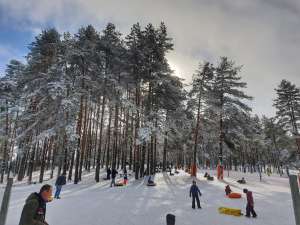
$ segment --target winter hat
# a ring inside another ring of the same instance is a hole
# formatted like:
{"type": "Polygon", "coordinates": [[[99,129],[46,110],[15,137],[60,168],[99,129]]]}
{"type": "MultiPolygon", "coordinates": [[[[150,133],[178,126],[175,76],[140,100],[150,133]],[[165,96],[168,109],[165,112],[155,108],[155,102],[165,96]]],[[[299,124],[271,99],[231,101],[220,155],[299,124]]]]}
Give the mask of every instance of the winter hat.
{"type": "Polygon", "coordinates": [[[247,189],[243,189],[243,193],[247,193],[249,191],[247,189]]]}

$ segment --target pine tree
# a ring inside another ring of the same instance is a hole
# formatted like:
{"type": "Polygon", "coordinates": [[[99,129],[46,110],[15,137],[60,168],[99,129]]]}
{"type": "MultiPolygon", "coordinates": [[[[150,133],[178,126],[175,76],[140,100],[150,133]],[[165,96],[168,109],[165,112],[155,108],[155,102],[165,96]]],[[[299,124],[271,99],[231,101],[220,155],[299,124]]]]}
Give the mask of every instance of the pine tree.
{"type": "Polygon", "coordinates": [[[128,49],[128,67],[127,69],[132,77],[132,81],[134,85],[135,99],[135,120],[133,140],[134,140],[134,163],[135,179],[139,179],[138,178],[140,155],[139,146],[137,142],[138,135],[138,131],[140,127],[140,116],[141,112],[140,108],[141,96],[141,84],[143,77],[143,71],[145,67],[143,37],[143,33],[139,24],[134,24],[129,35],[126,38],[126,45],[128,49]]]}
{"type": "Polygon", "coordinates": [[[190,103],[188,104],[196,106],[196,125],[194,131],[194,140],[193,165],[192,164],[193,171],[192,176],[196,176],[196,171],[197,165],[196,167],[197,155],[198,143],[200,124],[200,119],[202,107],[204,103],[203,101],[208,98],[210,89],[210,82],[212,81],[214,74],[214,69],[210,63],[206,62],[204,64],[200,64],[198,69],[193,77],[192,86],[192,88],[189,94],[191,98],[190,101],[191,101],[195,104],[190,103]]]}
{"type": "Polygon", "coordinates": [[[25,67],[22,63],[16,60],[11,60],[9,64],[7,65],[6,74],[3,78],[0,79],[0,122],[2,129],[0,129],[0,146],[2,146],[0,149],[2,150],[1,155],[3,160],[3,164],[1,166],[1,174],[0,183],[2,183],[4,179],[5,172],[8,173],[8,178],[11,168],[9,165],[9,157],[11,149],[14,143],[14,139],[16,127],[16,121],[18,118],[18,105],[20,102],[20,88],[18,84],[18,80],[22,75],[24,71],[25,67]]]}
{"type": "Polygon", "coordinates": [[[263,117],[262,119],[264,136],[265,145],[271,149],[271,155],[269,156],[273,161],[273,165],[275,165],[279,172],[280,170],[281,172],[280,168],[283,162],[281,156],[282,150],[287,149],[288,149],[291,144],[290,138],[287,133],[287,132],[284,128],[283,124],[282,124],[275,118],[268,118],[264,116],[263,117]]]}
{"type": "Polygon", "coordinates": [[[296,141],[299,140],[299,135],[300,113],[300,89],[290,82],[286,80],[282,80],[280,84],[276,90],[277,97],[274,101],[274,105],[277,109],[276,113],[278,118],[280,119],[280,123],[284,126],[285,129],[290,131],[295,137],[298,150],[298,158],[299,160],[300,152],[300,141],[296,141]]]}
{"type": "Polygon", "coordinates": [[[235,66],[234,62],[229,60],[225,57],[221,57],[220,61],[218,65],[215,70],[215,74],[213,82],[212,93],[213,98],[210,100],[210,104],[217,109],[219,116],[219,162],[222,166],[223,160],[223,144],[225,136],[224,127],[224,113],[227,108],[238,108],[245,111],[249,111],[251,110],[242,100],[253,99],[248,96],[240,89],[245,88],[247,84],[241,81],[241,77],[237,74],[240,72],[241,68],[240,66],[235,66]]]}

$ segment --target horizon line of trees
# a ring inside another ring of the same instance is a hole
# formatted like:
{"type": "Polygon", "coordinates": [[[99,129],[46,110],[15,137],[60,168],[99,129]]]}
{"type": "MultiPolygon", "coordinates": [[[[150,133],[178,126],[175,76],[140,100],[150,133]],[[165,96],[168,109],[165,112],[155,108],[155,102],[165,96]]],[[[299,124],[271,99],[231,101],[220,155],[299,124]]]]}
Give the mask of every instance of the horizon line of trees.
{"type": "Polygon", "coordinates": [[[11,60],[7,67],[5,76],[0,78],[0,170],[0,182],[12,175],[21,180],[27,177],[28,183],[32,183],[32,172],[40,171],[39,182],[43,182],[45,171],[50,170],[51,179],[57,167],[57,175],[63,173],[76,184],[82,180],[82,171],[95,169],[95,181],[100,182],[100,169],[110,167],[119,169],[127,166],[134,171],[136,179],[155,173],[159,164],[164,172],[170,164],[180,167],[189,167],[193,165],[212,166],[222,164],[228,169],[236,169],[240,166],[248,166],[251,172],[258,170],[257,165],[261,165],[260,169],[273,165],[281,172],[283,165],[291,164],[296,165],[300,149],[295,143],[295,137],[299,136],[300,110],[300,90],[289,81],[283,80],[276,90],[277,97],[273,104],[277,110],[277,116],[273,118],[253,116],[250,107],[245,103],[253,98],[243,92],[247,85],[240,76],[241,67],[226,57],[221,57],[217,65],[207,62],[200,63],[193,77],[190,90],[184,90],[183,80],[175,76],[168,63],[166,54],[173,50],[173,43],[167,32],[167,28],[163,22],[157,27],[150,24],[143,28],[137,23],[133,25],[128,35],[123,36],[112,23],[108,23],[104,30],[100,32],[90,25],[79,29],[77,33],[73,35],[68,32],[61,34],[54,28],[42,31],[30,45],[25,64],[17,60],[11,60]]]}

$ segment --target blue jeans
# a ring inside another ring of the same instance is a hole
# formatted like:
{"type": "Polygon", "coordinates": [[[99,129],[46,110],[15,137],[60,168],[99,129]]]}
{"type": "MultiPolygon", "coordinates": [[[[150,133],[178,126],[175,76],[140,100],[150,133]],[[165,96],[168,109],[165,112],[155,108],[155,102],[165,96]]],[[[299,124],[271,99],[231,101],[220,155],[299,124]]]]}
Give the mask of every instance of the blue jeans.
{"type": "Polygon", "coordinates": [[[112,178],[110,187],[112,187],[113,184],[115,187],[115,178],[112,178]]]}
{"type": "Polygon", "coordinates": [[[56,185],[56,190],[54,198],[58,198],[60,194],[62,187],[61,185],[56,185]]]}

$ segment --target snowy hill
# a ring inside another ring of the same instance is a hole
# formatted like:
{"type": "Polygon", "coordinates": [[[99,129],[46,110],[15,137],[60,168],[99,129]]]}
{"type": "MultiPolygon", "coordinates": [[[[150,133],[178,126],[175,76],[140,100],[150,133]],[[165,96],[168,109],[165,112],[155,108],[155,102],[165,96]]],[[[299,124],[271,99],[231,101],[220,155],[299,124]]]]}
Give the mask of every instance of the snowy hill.
{"type": "MultiPolygon", "coordinates": [[[[233,172],[230,173],[230,177],[224,177],[226,182],[221,182],[215,179],[215,181],[208,181],[203,178],[203,170],[198,175],[197,183],[202,193],[201,201],[202,209],[193,210],[191,207],[191,200],[189,197],[189,189],[192,179],[189,175],[181,171],[179,175],[171,176],[160,173],[155,176],[156,187],[147,187],[144,180],[136,181],[130,178],[129,185],[125,187],[121,187],[109,188],[109,181],[102,181],[97,184],[93,181],[94,173],[85,174],[82,183],[75,185],[70,183],[64,187],[61,195],[62,199],[53,201],[47,205],[47,220],[50,225],[165,225],[165,216],[169,213],[176,215],[176,225],[194,225],[198,224],[205,225],[245,225],[249,224],[258,225],[294,225],[294,219],[291,196],[289,188],[288,179],[276,176],[264,177],[261,183],[257,174],[244,174],[233,172]],[[224,215],[219,214],[217,209],[221,206],[240,208],[244,213],[246,201],[245,197],[234,200],[226,198],[224,191],[225,183],[231,184],[233,191],[242,193],[242,188],[247,188],[254,192],[255,208],[258,214],[257,219],[224,215]],[[244,185],[236,183],[237,178],[245,177],[248,183],[244,185]]],[[[40,184],[28,186],[21,184],[13,187],[12,196],[9,211],[7,225],[13,225],[18,224],[25,198],[32,192],[39,190],[40,184]]],[[[215,171],[207,171],[213,175],[215,171]]],[[[48,182],[53,184],[53,180],[48,182]]]]}

